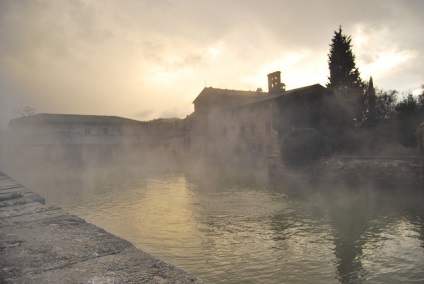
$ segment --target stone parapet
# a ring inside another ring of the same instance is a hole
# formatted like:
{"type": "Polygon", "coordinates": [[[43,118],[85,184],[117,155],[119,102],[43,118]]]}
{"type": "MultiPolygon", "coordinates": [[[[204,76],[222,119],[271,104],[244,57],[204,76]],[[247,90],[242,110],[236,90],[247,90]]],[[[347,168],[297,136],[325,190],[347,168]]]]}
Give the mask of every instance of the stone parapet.
{"type": "Polygon", "coordinates": [[[294,169],[287,169],[281,162],[279,157],[269,157],[269,176],[277,178],[286,178],[290,177],[324,181],[342,181],[355,184],[364,183],[372,183],[376,185],[397,187],[402,186],[423,186],[423,161],[421,156],[405,156],[407,157],[393,156],[376,157],[368,156],[346,156],[327,159],[322,159],[302,168],[294,169]]]}
{"type": "Polygon", "coordinates": [[[55,206],[47,206],[41,203],[43,199],[38,195],[31,192],[23,186],[4,174],[0,172],[0,283],[182,283],[202,283],[199,279],[190,276],[180,269],[139,250],[130,243],[86,222],[82,219],[67,213],[55,206]]]}

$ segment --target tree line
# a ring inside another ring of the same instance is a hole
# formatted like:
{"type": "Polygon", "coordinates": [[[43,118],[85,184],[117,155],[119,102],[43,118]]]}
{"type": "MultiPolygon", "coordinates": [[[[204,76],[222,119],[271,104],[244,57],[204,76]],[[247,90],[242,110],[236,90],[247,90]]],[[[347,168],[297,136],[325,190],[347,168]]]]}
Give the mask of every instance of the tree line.
{"type": "Polygon", "coordinates": [[[282,159],[294,165],[301,165],[323,156],[330,155],[367,155],[371,156],[386,155],[416,155],[419,142],[422,134],[418,126],[424,121],[424,92],[418,96],[414,96],[411,92],[401,93],[395,90],[385,90],[375,87],[371,76],[367,82],[361,78],[359,70],[356,64],[356,57],[352,50],[352,37],[343,34],[341,26],[334,33],[330,46],[328,57],[329,76],[327,86],[327,93],[318,100],[310,101],[307,107],[299,101],[291,104],[290,108],[305,109],[304,114],[312,116],[308,123],[301,124],[289,131],[289,120],[299,122],[288,114],[287,109],[282,109],[277,113],[276,128],[280,135],[282,159]]]}
{"type": "Polygon", "coordinates": [[[367,137],[373,139],[381,136],[380,143],[394,146],[397,142],[400,146],[407,147],[417,147],[417,142],[416,135],[417,127],[424,118],[424,92],[418,96],[413,96],[411,92],[400,94],[394,90],[387,91],[374,87],[372,76],[367,83],[361,79],[359,70],[356,66],[356,59],[352,49],[351,37],[343,34],[341,26],[338,31],[335,31],[330,46],[330,51],[328,55],[328,62],[330,74],[328,78],[327,88],[332,92],[332,95],[338,97],[345,102],[345,108],[353,125],[343,125],[346,127],[355,127],[363,131],[355,131],[366,140],[367,135],[373,137],[367,137]],[[383,139],[387,140],[385,143],[383,139]]]}

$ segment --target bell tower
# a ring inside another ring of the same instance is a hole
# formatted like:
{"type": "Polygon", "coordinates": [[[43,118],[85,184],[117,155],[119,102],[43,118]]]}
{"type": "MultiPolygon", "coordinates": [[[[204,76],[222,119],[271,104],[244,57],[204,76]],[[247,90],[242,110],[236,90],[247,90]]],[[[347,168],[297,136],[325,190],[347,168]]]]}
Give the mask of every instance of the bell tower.
{"type": "Polygon", "coordinates": [[[268,74],[268,92],[271,93],[281,93],[285,91],[285,84],[283,83],[281,83],[281,72],[279,71],[278,71],[268,74]]]}

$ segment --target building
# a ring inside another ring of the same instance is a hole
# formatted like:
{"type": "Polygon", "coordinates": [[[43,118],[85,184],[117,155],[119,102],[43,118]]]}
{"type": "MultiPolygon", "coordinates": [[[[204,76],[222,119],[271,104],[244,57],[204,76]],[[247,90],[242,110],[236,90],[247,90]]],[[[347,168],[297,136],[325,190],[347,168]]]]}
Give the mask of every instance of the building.
{"type": "Polygon", "coordinates": [[[7,149],[7,153],[17,157],[21,157],[49,160],[67,159],[74,160],[83,160],[87,158],[95,158],[96,160],[118,156],[122,156],[127,149],[136,150],[148,149],[150,145],[154,144],[146,128],[146,123],[134,120],[113,116],[80,115],[64,114],[37,114],[10,120],[3,143],[3,148],[7,149]]]}
{"type": "Polygon", "coordinates": [[[213,88],[204,88],[194,101],[195,112],[186,118],[186,127],[187,133],[185,143],[186,148],[198,155],[216,155],[218,151],[222,148],[222,144],[230,141],[234,141],[238,138],[239,132],[242,127],[239,120],[243,120],[245,115],[241,106],[243,104],[257,101],[261,98],[268,97],[268,94],[263,92],[256,92],[232,90],[228,90],[213,88]]]}
{"type": "Polygon", "coordinates": [[[178,118],[159,118],[146,122],[146,129],[153,148],[160,151],[161,154],[170,155],[176,157],[181,157],[182,155],[184,137],[183,126],[183,120],[178,118]]]}
{"type": "Polygon", "coordinates": [[[231,162],[247,162],[255,165],[262,166],[266,164],[268,156],[278,154],[280,137],[292,127],[314,127],[314,112],[317,101],[321,102],[326,89],[319,84],[286,91],[285,84],[281,82],[281,73],[277,71],[268,75],[268,92],[256,91],[245,91],[210,88],[204,88],[194,101],[194,112],[185,119],[185,127],[184,146],[186,154],[194,158],[199,157],[226,163],[231,162]],[[286,120],[283,124],[280,120],[286,120]]]}
{"type": "Polygon", "coordinates": [[[146,122],[111,116],[55,114],[38,114],[11,120],[9,124],[10,128],[3,142],[12,153],[31,155],[35,153],[44,158],[55,160],[63,158],[83,160],[88,157],[96,156],[96,160],[124,156],[137,160],[146,160],[161,156],[188,159],[202,159],[224,163],[241,163],[265,167],[269,156],[279,154],[279,144],[282,137],[293,128],[304,127],[320,129],[320,116],[323,112],[325,88],[318,84],[290,90],[286,90],[285,86],[281,81],[281,72],[274,72],[268,75],[268,93],[261,90],[253,91],[230,90],[208,87],[204,88],[193,102],[195,111],[184,119],[158,119],[146,122]]]}
{"type": "Polygon", "coordinates": [[[44,114],[44,113],[12,119],[9,123],[10,132],[13,136],[14,140],[24,144],[41,145],[48,145],[59,144],[63,145],[78,144],[133,144],[143,142],[143,139],[146,135],[145,131],[146,123],[134,120],[113,116],[82,115],[62,114],[44,114]]]}

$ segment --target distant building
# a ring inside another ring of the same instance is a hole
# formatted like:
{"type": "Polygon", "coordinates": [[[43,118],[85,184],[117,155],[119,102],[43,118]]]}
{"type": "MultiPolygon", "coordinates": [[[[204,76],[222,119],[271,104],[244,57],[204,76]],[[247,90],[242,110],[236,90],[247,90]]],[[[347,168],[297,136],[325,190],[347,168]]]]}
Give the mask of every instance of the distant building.
{"type": "Polygon", "coordinates": [[[146,161],[157,156],[164,157],[172,155],[180,155],[183,148],[182,126],[181,119],[157,119],[150,121],[140,121],[114,116],[59,114],[38,114],[14,119],[9,122],[9,128],[2,139],[3,149],[7,149],[10,155],[40,158],[50,160],[56,160],[60,159],[85,161],[90,160],[96,161],[121,159],[146,161]]]}
{"type": "Polygon", "coordinates": [[[74,144],[132,144],[142,142],[146,135],[146,123],[134,120],[113,116],[82,115],[60,114],[38,114],[14,119],[9,122],[10,131],[15,141],[24,144],[42,145],[55,144],[67,145],[74,144]]]}
{"type": "Polygon", "coordinates": [[[224,162],[240,161],[262,165],[266,163],[268,155],[278,154],[279,148],[279,137],[283,134],[276,131],[282,129],[279,119],[287,119],[287,123],[293,127],[307,127],[313,124],[301,123],[311,114],[308,108],[315,98],[321,98],[326,89],[319,84],[286,91],[285,86],[281,81],[280,71],[268,74],[268,92],[231,90],[212,88],[204,88],[194,101],[194,112],[185,119],[185,127],[184,146],[186,153],[194,158],[203,157],[224,162]],[[301,108],[306,112],[298,112],[302,119],[293,115],[293,110],[301,108]],[[290,116],[285,117],[282,112],[290,116]],[[299,123],[294,120],[299,119],[299,123]]]}
{"type": "Polygon", "coordinates": [[[195,111],[184,119],[157,119],[146,122],[112,116],[56,114],[38,114],[11,120],[2,143],[13,153],[20,154],[25,153],[30,157],[34,152],[50,159],[84,157],[94,154],[101,157],[121,156],[128,155],[135,159],[163,156],[193,159],[199,158],[224,163],[241,162],[265,167],[269,155],[277,155],[279,151],[279,141],[291,128],[306,127],[320,129],[320,116],[323,108],[323,100],[326,89],[318,84],[286,91],[285,85],[281,81],[281,72],[274,72],[268,75],[268,92],[263,92],[260,88],[256,91],[246,91],[222,89],[209,87],[203,89],[193,102],[195,111]]]}
{"type": "Polygon", "coordinates": [[[271,94],[279,94],[285,91],[285,84],[281,82],[281,72],[279,71],[278,71],[268,74],[268,92],[271,94]]]}
{"type": "Polygon", "coordinates": [[[178,118],[160,118],[146,122],[146,130],[153,147],[157,149],[159,148],[162,153],[166,152],[168,154],[181,156],[183,147],[183,120],[178,118]]]}
{"type": "Polygon", "coordinates": [[[11,120],[3,142],[3,149],[7,149],[7,154],[11,155],[15,158],[21,157],[48,160],[68,159],[81,161],[88,158],[98,160],[125,155],[125,151],[130,151],[146,149],[153,143],[150,139],[146,127],[146,123],[134,120],[113,116],[82,115],[60,114],[37,114],[34,115],[22,117],[11,120]]]}
{"type": "Polygon", "coordinates": [[[268,94],[263,92],[256,92],[232,90],[227,90],[212,88],[205,88],[197,97],[194,101],[194,113],[186,119],[186,127],[189,132],[185,145],[193,150],[196,154],[213,154],[220,146],[222,141],[230,139],[240,129],[235,130],[235,124],[239,111],[237,107],[244,103],[252,102],[256,101],[260,98],[265,98],[268,94]]]}

